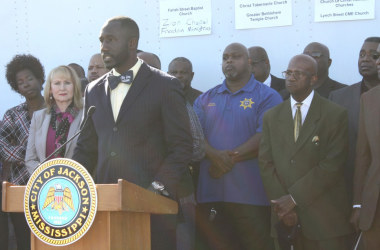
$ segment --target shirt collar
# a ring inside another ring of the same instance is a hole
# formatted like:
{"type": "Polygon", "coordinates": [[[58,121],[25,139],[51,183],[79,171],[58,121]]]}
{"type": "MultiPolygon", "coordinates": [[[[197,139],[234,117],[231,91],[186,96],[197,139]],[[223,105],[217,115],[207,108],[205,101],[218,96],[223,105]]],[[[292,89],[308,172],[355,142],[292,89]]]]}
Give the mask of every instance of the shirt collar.
{"type": "Polygon", "coordinates": [[[26,102],[23,103],[17,106],[16,110],[20,111],[18,112],[24,111],[28,111],[28,107],[26,102]]]}
{"type": "MultiPolygon", "coordinates": [[[[133,74],[133,80],[134,80],[143,62],[141,59],[137,58],[137,63],[128,70],[132,70],[133,74]]],[[[120,76],[122,74],[118,73],[113,67],[112,71],[112,75],[116,76],[120,76]]]]}
{"type": "MultiPolygon", "coordinates": [[[[236,94],[240,92],[252,92],[255,88],[258,82],[254,77],[252,73],[250,79],[245,86],[233,94],[236,94]]],[[[224,80],[222,84],[218,90],[217,92],[218,94],[222,93],[226,91],[229,93],[231,93],[231,92],[228,88],[226,84],[226,80],[224,80]]]]}
{"type": "Polygon", "coordinates": [[[268,78],[262,83],[269,87],[271,86],[271,75],[269,74],[268,78]]]}
{"type": "MultiPolygon", "coordinates": [[[[302,101],[302,105],[304,105],[310,107],[314,94],[314,90],[312,90],[312,91],[307,98],[306,98],[302,101]]],[[[294,100],[292,96],[290,96],[290,101],[292,109],[294,107],[296,103],[299,103],[295,100],[294,100]]]]}

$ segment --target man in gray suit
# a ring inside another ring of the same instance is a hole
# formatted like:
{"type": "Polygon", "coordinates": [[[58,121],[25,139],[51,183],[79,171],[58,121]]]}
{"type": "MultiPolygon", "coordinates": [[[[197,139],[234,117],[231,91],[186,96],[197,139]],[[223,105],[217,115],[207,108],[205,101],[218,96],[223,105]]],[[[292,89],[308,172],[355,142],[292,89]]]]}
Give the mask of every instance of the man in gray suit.
{"type": "Polygon", "coordinates": [[[287,69],[284,73],[286,80],[286,87],[291,95],[289,99],[266,112],[263,119],[263,129],[259,152],[260,171],[266,192],[272,204],[272,236],[278,238],[281,234],[281,230],[275,231],[277,225],[295,226],[298,222],[301,226],[301,232],[294,245],[296,250],[347,249],[347,239],[352,231],[348,222],[350,208],[344,184],[343,171],[347,150],[347,112],[341,107],[323,98],[313,90],[313,85],[317,80],[317,64],[311,56],[301,54],[292,58],[287,69]]]}
{"type": "Polygon", "coordinates": [[[376,51],[380,43],[380,37],[369,37],[364,41],[359,54],[358,64],[359,72],[363,77],[361,81],[359,82],[341,89],[331,92],[329,98],[332,101],[346,108],[348,112],[349,145],[349,152],[345,169],[345,176],[350,200],[352,200],[353,178],[355,155],[356,142],[357,140],[358,126],[360,103],[360,97],[363,93],[380,84],[380,81],[377,74],[376,61],[378,55],[376,51]]]}
{"type": "MultiPolygon", "coordinates": [[[[357,231],[361,229],[364,248],[365,250],[378,249],[380,244],[380,201],[379,197],[380,169],[380,158],[378,153],[380,150],[379,136],[380,124],[380,111],[378,107],[380,106],[380,86],[377,86],[361,96],[358,136],[356,151],[356,155],[354,181],[354,206],[350,222],[351,220],[357,231]]],[[[377,59],[376,63],[378,76],[380,79],[380,45],[374,54],[377,59]]]]}

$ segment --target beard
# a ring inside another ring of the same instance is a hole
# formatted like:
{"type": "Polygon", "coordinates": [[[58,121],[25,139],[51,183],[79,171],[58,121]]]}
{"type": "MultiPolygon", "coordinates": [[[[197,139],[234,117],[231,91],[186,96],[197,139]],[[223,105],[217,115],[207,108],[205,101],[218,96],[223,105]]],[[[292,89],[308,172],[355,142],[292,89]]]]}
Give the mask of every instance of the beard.
{"type": "Polygon", "coordinates": [[[102,58],[106,68],[109,70],[110,70],[113,68],[117,68],[121,66],[123,64],[129,59],[130,55],[129,51],[126,49],[115,55],[113,55],[109,53],[104,53],[102,54],[102,58]]]}

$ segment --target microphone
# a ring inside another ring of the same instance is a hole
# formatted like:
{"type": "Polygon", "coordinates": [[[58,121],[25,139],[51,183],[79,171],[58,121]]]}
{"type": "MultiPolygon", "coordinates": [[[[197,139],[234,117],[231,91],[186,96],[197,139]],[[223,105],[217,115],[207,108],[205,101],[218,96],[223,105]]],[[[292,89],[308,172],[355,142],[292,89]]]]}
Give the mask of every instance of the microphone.
{"type": "Polygon", "coordinates": [[[82,122],[80,126],[80,130],[76,133],[73,136],[60,146],[52,153],[41,162],[39,164],[36,168],[36,169],[42,165],[45,162],[51,158],[49,157],[51,157],[61,149],[68,143],[74,139],[76,137],[82,132],[84,128],[87,123],[88,119],[91,118],[96,109],[96,107],[94,106],[90,106],[87,112],[86,117],[83,122],[82,122]]]}
{"type": "Polygon", "coordinates": [[[89,118],[91,118],[96,109],[96,107],[94,106],[90,106],[87,112],[87,114],[85,120],[81,123],[80,128],[80,132],[83,129],[89,118]]]}

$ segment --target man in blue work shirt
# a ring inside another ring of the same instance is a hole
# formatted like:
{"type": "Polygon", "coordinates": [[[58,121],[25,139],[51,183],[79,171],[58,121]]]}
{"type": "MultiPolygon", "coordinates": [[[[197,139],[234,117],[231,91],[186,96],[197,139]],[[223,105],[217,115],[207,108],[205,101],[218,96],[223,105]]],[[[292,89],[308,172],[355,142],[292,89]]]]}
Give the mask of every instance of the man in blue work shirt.
{"type": "Polygon", "coordinates": [[[270,238],[270,208],[261,179],[257,160],[258,148],[261,135],[263,114],[272,107],[282,102],[281,96],[274,90],[255,80],[249,69],[249,58],[247,48],[241,44],[234,43],[227,46],[223,54],[222,70],[226,78],[224,82],[201,95],[194,103],[194,107],[203,128],[206,140],[206,156],[201,163],[197,196],[199,204],[199,227],[200,233],[211,249],[273,249],[273,242],[270,238]]]}

